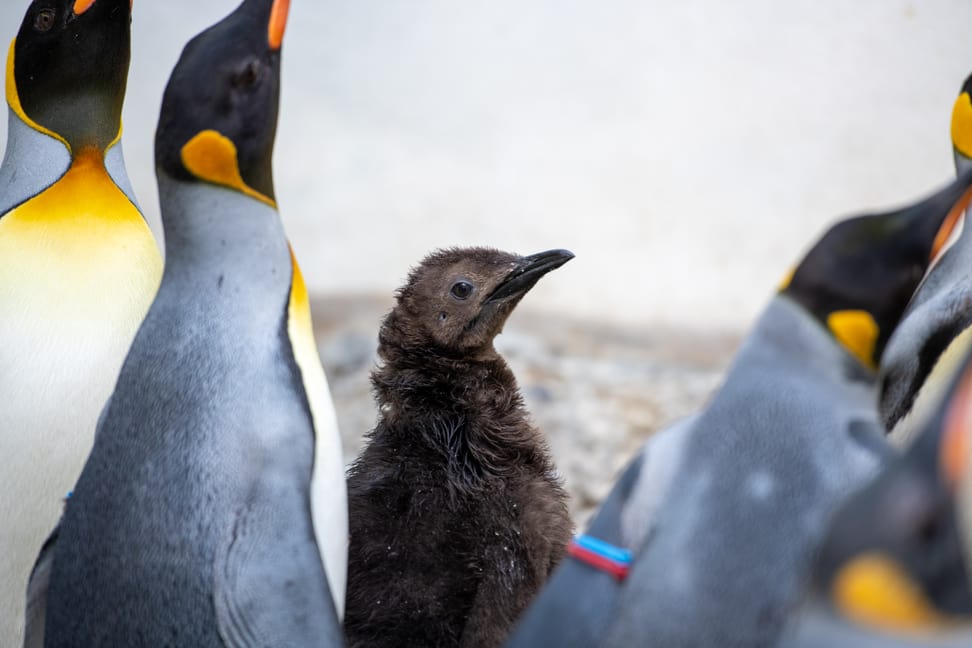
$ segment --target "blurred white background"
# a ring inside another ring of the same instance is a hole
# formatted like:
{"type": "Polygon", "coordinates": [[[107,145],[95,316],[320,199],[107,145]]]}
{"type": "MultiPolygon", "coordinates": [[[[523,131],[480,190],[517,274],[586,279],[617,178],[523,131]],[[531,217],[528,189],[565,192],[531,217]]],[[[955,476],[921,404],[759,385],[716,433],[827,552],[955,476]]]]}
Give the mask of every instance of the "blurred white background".
{"type": "MultiPolygon", "coordinates": [[[[952,176],[949,117],[957,91],[972,67],[972,3],[967,0],[678,0],[293,0],[284,54],[284,91],[276,158],[277,194],[288,230],[313,293],[390,293],[419,258],[437,245],[482,244],[528,253],[554,247],[570,247],[579,257],[538,287],[531,306],[622,323],[738,328],[750,321],[787,268],[827,223],[842,215],[916,199],[952,176]]],[[[237,6],[236,0],[136,0],[134,8],[134,46],[124,140],[129,170],[144,210],[158,222],[151,141],[165,80],[187,39],[237,6]]],[[[4,0],[0,20],[6,38],[14,37],[28,0],[4,0]]]]}

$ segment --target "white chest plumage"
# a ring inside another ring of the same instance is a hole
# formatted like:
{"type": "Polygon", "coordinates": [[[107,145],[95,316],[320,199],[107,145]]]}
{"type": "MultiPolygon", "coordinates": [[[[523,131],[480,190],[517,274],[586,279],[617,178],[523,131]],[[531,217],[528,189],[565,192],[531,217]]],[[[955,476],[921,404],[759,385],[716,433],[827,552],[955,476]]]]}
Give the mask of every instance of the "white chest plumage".
{"type": "Polygon", "coordinates": [[[341,444],[336,417],[327,382],[316,348],[306,287],[297,262],[293,260],[293,277],[289,309],[288,332],[296,362],[300,368],[316,434],[314,468],[311,490],[312,518],[322,560],[326,568],[330,587],[339,618],[343,617],[347,569],[348,536],[347,499],[341,444]]]}
{"type": "Polygon", "coordinates": [[[150,230],[135,206],[108,175],[101,152],[92,150],[77,153],[70,169],[55,184],[0,217],[0,453],[6,465],[0,473],[0,581],[6,584],[0,597],[0,636],[17,637],[23,614],[23,595],[31,566],[44,539],[60,517],[63,496],[73,487],[92,445],[97,418],[112,390],[130,343],[153,298],[161,276],[162,262],[150,230]]]}

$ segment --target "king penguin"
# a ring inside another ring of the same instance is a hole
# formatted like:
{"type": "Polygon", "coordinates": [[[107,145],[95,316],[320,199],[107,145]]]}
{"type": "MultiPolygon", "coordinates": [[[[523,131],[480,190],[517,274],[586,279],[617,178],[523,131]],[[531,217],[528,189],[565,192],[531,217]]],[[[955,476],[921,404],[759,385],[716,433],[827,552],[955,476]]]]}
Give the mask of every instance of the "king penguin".
{"type": "MultiPolygon", "coordinates": [[[[347,547],[346,495],[339,438],[324,374],[314,344],[306,290],[277,213],[271,162],[278,112],[281,48],[290,0],[245,0],[233,13],[192,40],[185,48],[165,90],[156,138],[156,163],[167,256],[161,287],[125,361],[115,389],[98,426],[95,443],[54,538],[41,553],[34,576],[46,580],[47,592],[31,584],[31,604],[47,602],[41,624],[46,646],[341,646],[339,611],[343,601],[347,547]]],[[[28,638],[36,641],[35,627],[28,625],[28,638]]]]}
{"type": "Polygon", "coordinates": [[[875,370],[882,348],[948,230],[972,181],[971,173],[922,202],[894,212],[852,218],[835,224],[810,251],[785,281],[738,352],[722,387],[703,411],[657,434],[628,468],[587,531],[572,543],[570,558],[553,575],[507,645],[618,646],[641,645],[646,638],[665,647],[770,646],[782,630],[785,614],[801,591],[800,579],[828,516],[841,497],[868,478],[890,454],[875,409],[875,370]]]}
{"type": "Polygon", "coordinates": [[[971,503],[962,489],[972,477],[972,354],[966,353],[955,376],[949,379],[947,393],[908,449],[885,468],[870,484],[854,495],[836,512],[818,554],[811,579],[809,594],[783,644],[786,648],[820,646],[851,648],[863,645],[914,646],[972,646],[972,552],[972,534],[962,518],[971,503]]]}
{"type": "Polygon", "coordinates": [[[8,53],[5,84],[8,109],[8,139],[0,173],[0,453],[5,465],[0,472],[0,625],[0,644],[19,645],[23,624],[24,596],[33,558],[60,516],[64,497],[74,485],[92,444],[97,418],[111,392],[128,348],[159,284],[163,263],[151,231],[140,213],[125,170],[121,144],[121,115],[129,66],[131,9],[129,0],[36,0],[30,5],[8,53]]]}
{"type": "MultiPolygon", "coordinates": [[[[943,461],[955,444],[944,444],[945,439],[962,439],[962,434],[946,434],[946,413],[969,399],[960,387],[963,371],[968,375],[969,350],[972,345],[972,309],[968,308],[972,244],[962,224],[956,221],[954,243],[943,252],[916,293],[882,356],[880,410],[893,440],[908,449],[838,510],[820,547],[805,600],[782,644],[788,648],[826,646],[841,648],[972,645],[969,611],[970,586],[968,549],[972,534],[961,531],[961,511],[969,507],[956,492],[958,477],[943,470],[956,461],[943,461]],[[966,631],[951,632],[965,624],[966,631]]],[[[965,80],[953,107],[950,131],[956,171],[960,174],[972,170],[972,75],[965,80]]],[[[959,209],[952,217],[965,220],[959,209]]]]}
{"type": "MultiPolygon", "coordinates": [[[[969,338],[960,334],[972,325],[972,232],[965,226],[963,214],[955,214],[961,221],[960,234],[941,256],[919,289],[887,347],[882,362],[880,404],[881,415],[894,440],[900,445],[907,445],[934,410],[949,382],[949,378],[964,355],[969,338]]],[[[959,174],[972,168],[972,75],[964,83],[953,106],[950,130],[955,167],[959,174]]]]}
{"type": "Polygon", "coordinates": [[[489,248],[454,248],[433,252],[412,271],[380,329],[378,353],[382,363],[371,376],[380,416],[376,427],[367,435],[368,443],[348,472],[350,540],[348,603],[345,630],[350,648],[492,648],[502,645],[514,623],[564,555],[572,530],[565,497],[544,438],[530,421],[514,375],[493,344],[516,307],[541,278],[574,258],[567,250],[551,250],[526,257],[489,248]]]}

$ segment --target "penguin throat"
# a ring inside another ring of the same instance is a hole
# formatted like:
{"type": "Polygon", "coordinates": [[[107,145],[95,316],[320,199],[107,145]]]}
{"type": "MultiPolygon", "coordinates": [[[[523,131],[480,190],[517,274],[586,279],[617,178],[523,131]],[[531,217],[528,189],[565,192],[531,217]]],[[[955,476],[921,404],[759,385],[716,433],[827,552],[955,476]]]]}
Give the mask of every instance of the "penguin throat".
{"type": "Polygon", "coordinates": [[[111,309],[125,304],[124,317],[142,317],[141,304],[147,309],[162,273],[162,262],[150,230],[132,201],[112,180],[100,151],[93,148],[80,151],[62,177],[40,193],[6,213],[0,223],[0,284],[17,289],[4,296],[6,305],[21,301],[32,306],[23,312],[32,317],[34,307],[72,314],[72,324],[80,331],[95,330],[84,327],[101,326],[107,313],[123,313],[111,309]]]}
{"type": "Polygon", "coordinates": [[[81,149],[74,154],[68,171],[52,186],[27,203],[10,214],[18,219],[27,218],[51,223],[61,220],[77,221],[74,226],[95,228],[95,221],[115,221],[129,223],[133,226],[144,227],[144,219],[126,194],[117,186],[106,168],[104,154],[98,147],[90,146],[81,149]]]}
{"type": "Polygon", "coordinates": [[[28,115],[17,87],[15,71],[15,60],[16,38],[11,43],[8,53],[5,86],[6,99],[11,110],[29,127],[62,143],[73,156],[76,149],[92,147],[103,153],[119,142],[122,134],[122,127],[119,115],[120,105],[116,108],[114,116],[106,119],[105,115],[112,112],[104,99],[92,94],[73,97],[61,97],[56,103],[55,111],[62,112],[61,121],[65,121],[63,111],[67,111],[67,123],[75,123],[84,125],[81,131],[70,135],[62,134],[44,125],[28,115]]]}
{"type": "MultiPolygon", "coordinates": [[[[488,362],[449,361],[441,358],[433,359],[427,353],[425,365],[400,359],[388,360],[372,374],[372,381],[383,410],[401,422],[414,423],[430,417],[461,421],[472,437],[480,436],[476,432],[491,430],[498,421],[520,419],[525,416],[516,381],[506,362],[500,357],[488,362]],[[457,392],[454,385],[462,385],[463,389],[457,392]]],[[[511,439],[509,448],[517,444],[511,439]]]]}

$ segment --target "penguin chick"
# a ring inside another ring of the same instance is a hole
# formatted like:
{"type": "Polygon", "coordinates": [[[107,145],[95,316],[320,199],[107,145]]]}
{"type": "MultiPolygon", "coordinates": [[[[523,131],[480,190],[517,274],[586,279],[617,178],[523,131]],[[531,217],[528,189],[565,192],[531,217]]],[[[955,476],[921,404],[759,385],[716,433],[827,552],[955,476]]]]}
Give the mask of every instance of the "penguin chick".
{"type": "Polygon", "coordinates": [[[514,377],[492,342],[517,304],[542,276],[574,258],[570,252],[558,250],[522,257],[485,248],[439,250],[428,257],[412,272],[380,330],[379,353],[382,363],[371,376],[381,417],[361,455],[351,467],[348,478],[350,527],[349,580],[345,626],[350,647],[446,646],[481,647],[500,645],[517,617],[564,555],[571,531],[565,496],[543,439],[530,422],[514,377]]]}
{"type": "Polygon", "coordinates": [[[967,351],[934,415],[909,449],[887,466],[871,483],[850,498],[834,516],[815,563],[809,595],[784,645],[859,646],[867,635],[880,635],[890,645],[968,645],[972,637],[972,582],[964,549],[969,540],[962,531],[961,512],[969,507],[959,491],[963,481],[972,478],[972,424],[972,355],[967,351]]]}

